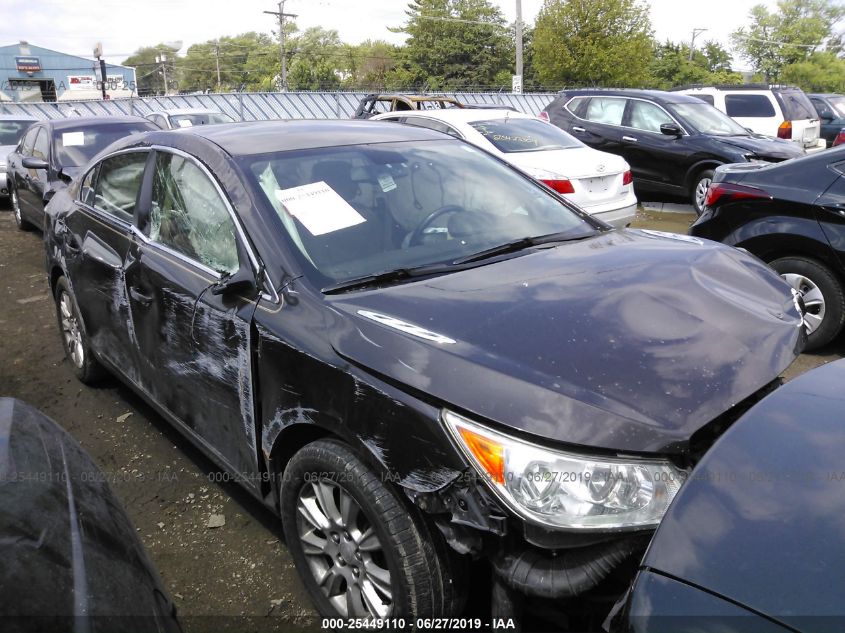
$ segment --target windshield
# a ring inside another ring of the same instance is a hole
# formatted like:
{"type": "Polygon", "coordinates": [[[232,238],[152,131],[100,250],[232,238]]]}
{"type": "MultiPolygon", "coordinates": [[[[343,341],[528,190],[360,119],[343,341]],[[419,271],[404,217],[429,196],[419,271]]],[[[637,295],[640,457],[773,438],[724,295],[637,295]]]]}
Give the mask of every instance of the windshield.
{"type": "Polygon", "coordinates": [[[84,165],[98,153],[112,143],[122,138],[132,134],[158,129],[151,123],[120,123],[118,124],[102,124],[82,126],[75,128],[63,128],[54,132],[54,153],[57,165],[63,167],[79,167],[84,165]]]}
{"type": "Polygon", "coordinates": [[[23,134],[33,122],[32,120],[24,120],[20,121],[10,120],[2,120],[0,123],[0,146],[7,146],[16,145],[23,134]]]}
{"type": "Polygon", "coordinates": [[[187,114],[171,115],[170,117],[173,127],[177,128],[182,127],[189,127],[199,125],[217,124],[235,122],[232,118],[225,114],[221,113],[198,113],[194,114],[187,114]]]}
{"type": "Polygon", "coordinates": [[[830,97],[827,99],[829,103],[838,117],[845,117],[845,97],[838,96],[836,97],[830,97]]]}
{"type": "Polygon", "coordinates": [[[388,143],[326,148],[243,157],[240,162],[255,188],[262,192],[301,256],[315,270],[320,287],[387,271],[451,262],[518,239],[563,232],[573,237],[593,234],[598,230],[549,191],[478,149],[458,140],[388,143]]]}
{"type": "Polygon", "coordinates": [[[582,147],[580,142],[556,126],[535,119],[513,118],[468,123],[498,150],[504,153],[515,153],[567,149],[582,147]]]}
{"type": "Polygon", "coordinates": [[[725,114],[708,104],[703,103],[674,103],[669,106],[678,116],[700,133],[719,136],[738,135],[748,135],[749,131],[725,114]]]}

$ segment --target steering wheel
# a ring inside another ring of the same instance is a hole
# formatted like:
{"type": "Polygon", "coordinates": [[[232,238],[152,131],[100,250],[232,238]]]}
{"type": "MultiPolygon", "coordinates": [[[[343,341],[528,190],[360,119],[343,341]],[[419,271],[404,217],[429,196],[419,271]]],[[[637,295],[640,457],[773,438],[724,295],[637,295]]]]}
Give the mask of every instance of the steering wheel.
{"type": "Polygon", "coordinates": [[[461,212],[466,211],[461,205],[450,204],[441,207],[433,211],[420,222],[411,234],[407,245],[411,247],[420,245],[425,229],[435,220],[441,216],[450,213],[461,212]]]}

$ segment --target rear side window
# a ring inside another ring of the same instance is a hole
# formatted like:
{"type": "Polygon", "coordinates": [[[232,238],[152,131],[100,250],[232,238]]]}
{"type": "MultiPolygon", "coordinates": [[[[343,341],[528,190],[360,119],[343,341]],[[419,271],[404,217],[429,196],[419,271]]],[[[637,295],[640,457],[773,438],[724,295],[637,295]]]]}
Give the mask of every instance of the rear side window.
{"type": "Polygon", "coordinates": [[[781,90],[773,91],[783,111],[784,118],[787,120],[797,120],[814,119],[818,117],[812,104],[806,94],[802,91],[797,89],[791,90],[781,90]]]}
{"type": "Polygon", "coordinates": [[[586,107],[584,118],[592,122],[604,124],[621,126],[625,107],[626,100],[622,98],[592,97],[586,107]]]}
{"type": "Polygon", "coordinates": [[[747,94],[737,93],[725,95],[726,113],[732,117],[764,118],[776,116],[776,112],[768,96],[760,94],[747,94]]]}
{"type": "MultiPolygon", "coordinates": [[[[94,207],[99,210],[125,221],[132,222],[136,201],[143,177],[144,169],[148,156],[148,152],[132,152],[105,159],[100,165],[99,174],[94,191],[94,207]]],[[[86,186],[83,182],[83,191],[86,186]]],[[[86,180],[92,175],[90,173],[86,180]]]]}
{"type": "Polygon", "coordinates": [[[461,138],[460,134],[453,128],[445,123],[419,117],[408,116],[404,121],[407,125],[434,130],[443,133],[448,134],[457,138],[461,138]]]}
{"type": "Polygon", "coordinates": [[[713,95],[705,94],[700,95],[691,95],[700,100],[705,102],[712,106],[716,104],[713,95]]]}

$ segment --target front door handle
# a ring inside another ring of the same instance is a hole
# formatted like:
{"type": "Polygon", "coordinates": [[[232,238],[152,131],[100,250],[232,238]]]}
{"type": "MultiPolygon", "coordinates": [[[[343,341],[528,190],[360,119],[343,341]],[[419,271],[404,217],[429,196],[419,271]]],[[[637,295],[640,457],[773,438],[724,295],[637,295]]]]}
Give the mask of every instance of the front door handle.
{"type": "Polygon", "coordinates": [[[573,132],[584,133],[587,131],[583,128],[578,126],[573,126],[572,129],[573,132]]]}
{"type": "Polygon", "coordinates": [[[631,142],[638,142],[638,139],[634,137],[628,136],[622,136],[622,140],[624,141],[631,142]]]}
{"type": "Polygon", "coordinates": [[[129,291],[131,298],[139,303],[144,306],[148,306],[152,304],[153,300],[152,296],[144,294],[135,287],[130,287],[129,291]]]}

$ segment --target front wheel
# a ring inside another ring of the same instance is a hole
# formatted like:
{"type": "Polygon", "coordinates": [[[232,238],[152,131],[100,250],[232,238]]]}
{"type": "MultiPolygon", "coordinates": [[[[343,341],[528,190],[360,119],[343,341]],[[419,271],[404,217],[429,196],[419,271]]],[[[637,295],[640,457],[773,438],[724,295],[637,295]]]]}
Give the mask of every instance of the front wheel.
{"type": "Polygon", "coordinates": [[[706,170],[696,175],[692,192],[691,201],[697,216],[700,216],[703,212],[708,190],[714,175],[714,170],[706,170]]]}
{"type": "Polygon", "coordinates": [[[842,285],[838,279],[829,269],[813,260],[801,257],[789,257],[770,261],[770,266],[781,275],[790,286],[801,294],[805,308],[804,322],[808,337],[806,351],[811,351],[826,345],[838,335],[845,321],[845,300],[842,285]]]}
{"type": "Polygon", "coordinates": [[[329,618],[392,618],[447,617],[459,614],[464,589],[457,571],[458,563],[439,535],[431,531],[423,518],[412,514],[393,490],[365,465],[347,445],[335,440],[319,440],[302,448],[289,462],[284,473],[280,500],[285,539],[303,582],[321,616],[329,618]]]}
{"type": "Polygon", "coordinates": [[[98,382],[104,377],[106,372],[94,357],[91,351],[89,342],[75,298],[65,277],[60,277],[56,284],[55,297],[57,316],[66,357],[79,380],[84,383],[91,384],[98,382]]]}
{"type": "Polygon", "coordinates": [[[10,187],[10,202],[16,225],[20,231],[29,231],[33,229],[33,225],[27,221],[22,216],[18,196],[16,190],[10,187]]]}

